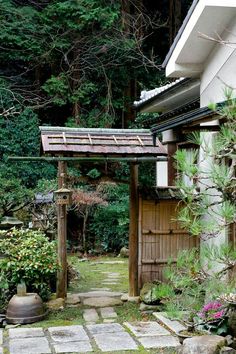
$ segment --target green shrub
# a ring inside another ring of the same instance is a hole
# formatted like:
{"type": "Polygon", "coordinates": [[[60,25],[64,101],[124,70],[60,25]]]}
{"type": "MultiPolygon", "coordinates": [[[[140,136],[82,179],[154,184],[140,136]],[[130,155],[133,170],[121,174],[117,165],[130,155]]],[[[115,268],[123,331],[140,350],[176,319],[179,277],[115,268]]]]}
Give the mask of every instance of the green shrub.
{"type": "Polygon", "coordinates": [[[0,231],[0,251],[4,256],[1,262],[1,276],[9,283],[4,285],[10,290],[10,294],[15,293],[17,284],[19,284],[23,279],[27,287],[28,292],[37,292],[45,300],[49,297],[52,288],[52,284],[55,284],[55,280],[56,272],[58,268],[55,241],[51,242],[42,232],[38,231],[13,229],[9,231],[0,231]]]}

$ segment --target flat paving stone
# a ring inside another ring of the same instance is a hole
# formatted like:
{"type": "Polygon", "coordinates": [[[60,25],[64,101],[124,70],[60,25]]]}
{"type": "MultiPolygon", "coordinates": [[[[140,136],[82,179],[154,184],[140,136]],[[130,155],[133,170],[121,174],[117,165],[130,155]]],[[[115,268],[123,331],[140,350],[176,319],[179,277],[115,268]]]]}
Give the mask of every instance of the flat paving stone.
{"type": "Polygon", "coordinates": [[[122,261],[99,261],[91,263],[91,265],[102,264],[112,264],[110,265],[117,264],[123,264],[126,262],[122,261]]]}
{"type": "Polygon", "coordinates": [[[176,347],[180,346],[178,339],[173,336],[165,335],[167,336],[160,335],[162,336],[151,336],[141,337],[137,338],[143,346],[145,348],[159,348],[176,347]]]}
{"type": "Polygon", "coordinates": [[[97,313],[96,309],[85,309],[83,313],[83,317],[86,322],[97,322],[99,319],[98,313],[97,313]]]}
{"type": "Polygon", "coordinates": [[[120,276],[120,273],[116,272],[114,272],[104,271],[106,272],[102,272],[102,274],[107,274],[109,276],[120,276]]]}
{"type": "Polygon", "coordinates": [[[99,334],[103,334],[119,332],[125,332],[124,328],[119,324],[117,323],[113,323],[111,324],[102,324],[88,325],[86,326],[88,330],[92,335],[99,334]]]}
{"type": "Polygon", "coordinates": [[[43,329],[41,328],[16,328],[14,329],[9,329],[9,338],[22,338],[39,337],[43,337],[44,335],[43,329]]]}
{"type": "Polygon", "coordinates": [[[93,350],[91,345],[89,341],[76,341],[74,342],[60,343],[53,346],[56,353],[81,353],[90,352],[93,350]]]}
{"type": "Polygon", "coordinates": [[[0,346],[3,342],[3,331],[4,330],[0,329],[0,346]]]}
{"type": "Polygon", "coordinates": [[[117,317],[117,313],[115,312],[114,308],[110,307],[103,307],[105,308],[101,308],[100,311],[102,318],[105,319],[115,318],[117,317]]]}
{"type": "Polygon", "coordinates": [[[128,327],[134,334],[134,335],[138,337],[155,336],[166,335],[170,335],[170,332],[157,323],[153,321],[149,321],[147,322],[141,322],[131,323],[125,322],[124,325],[128,327]]]}
{"type": "Polygon", "coordinates": [[[51,353],[47,339],[44,337],[39,337],[35,338],[22,338],[10,339],[9,346],[10,350],[10,354],[46,354],[51,353]]]}
{"type": "Polygon", "coordinates": [[[123,304],[123,303],[120,299],[116,298],[108,297],[103,296],[105,297],[100,297],[88,298],[84,299],[83,304],[87,306],[94,307],[101,307],[118,306],[123,304]]]}
{"type": "Polygon", "coordinates": [[[186,326],[185,326],[178,321],[176,320],[172,320],[167,318],[164,314],[165,313],[158,312],[154,312],[153,315],[160,321],[164,324],[172,331],[175,333],[180,332],[178,331],[185,330],[186,328],[186,326]]]}
{"type": "Polygon", "coordinates": [[[109,288],[104,288],[106,287],[102,288],[91,288],[91,291],[106,291],[110,292],[111,289],[109,288]]]}
{"type": "Polygon", "coordinates": [[[112,281],[114,282],[108,281],[104,282],[102,282],[102,284],[107,285],[117,285],[117,282],[112,281]]]}
{"type": "Polygon", "coordinates": [[[52,327],[48,328],[48,330],[50,334],[53,341],[58,342],[64,342],[83,341],[89,341],[89,338],[81,325],[74,325],[72,326],[66,326],[52,327]]]}
{"type": "Polygon", "coordinates": [[[134,350],[139,348],[131,336],[126,332],[117,332],[115,333],[106,333],[104,339],[104,333],[95,334],[94,337],[95,341],[97,345],[103,352],[110,351],[112,352],[122,350],[134,350]]]}
{"type": "Polygon", "coordinates": [[[120,292],[105,291],[99,290],[97,291],[91,291],[84,293],[79,293],[80,298],[104,297],[118,297],[118,298],[122,296],[124,294],[120,292]]]}

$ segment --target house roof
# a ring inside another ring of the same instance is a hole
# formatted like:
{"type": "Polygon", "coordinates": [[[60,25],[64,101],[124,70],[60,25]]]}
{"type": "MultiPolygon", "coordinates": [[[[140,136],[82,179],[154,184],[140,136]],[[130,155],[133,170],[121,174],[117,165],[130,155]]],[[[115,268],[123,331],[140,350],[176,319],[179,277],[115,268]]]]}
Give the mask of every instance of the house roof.
{"type": "Polygon", "coordinates": [[[224,32],[228,33],[229,24],[236,16],[236,0],[196,0],[193,3],[187,15],[163,64],[166,68],[166,77],[199,77],[204,69],[204,64],[213,49],[224,32]]]}
{"type": "Polygon", "coordinates": [[[200,88],[200,81],[197,79],[191,79],[181,78],[169,84],[165,85],[150,91],[146,91],[146,94],[142,96],[140,101],[134,101],[134,107],[142,112],[166,112],[171,111],[179,107],[187,104],[199,98],[200,88]]]}
{"type": "Polygon", "coordinates": [[[216,119],[215,118],[217,114],[216,112],[207,107],[202,107],[181,115],[172,117],[169,119],[163,120],[163,122],[156,124],[157,125],[152,126],[151,130],[154,135],[170,129],[189,125],[193,123],[196,124],[204,122],[204,121],[208,122],[212,119],[216,119]]]}
{"type": "Polygon", "coordinates": [[[133,104],[135,109],[140,108],[156,99],[159,95],[173,88],[177,88],[175,87],[179,85],[178,84],[183,82],[183,80],[187,80],[184,78],[180,78],[168,84],[167,84],[148,91],[147,90],[141,91],[140,100],[136,101],[135,100],[133,104]]]}
{"type": "Polygon", "coordinates": [[[149,130],[139,129],[98,129],[55,127],[40,127],[42,147],[44,153],[56,156],[90,157],[104,156],[105,157],[122,157],[163,156],[167,156],[167,151],[158,139],[155,147],[153,144],[153,138],[151,133],[149,130]]]}

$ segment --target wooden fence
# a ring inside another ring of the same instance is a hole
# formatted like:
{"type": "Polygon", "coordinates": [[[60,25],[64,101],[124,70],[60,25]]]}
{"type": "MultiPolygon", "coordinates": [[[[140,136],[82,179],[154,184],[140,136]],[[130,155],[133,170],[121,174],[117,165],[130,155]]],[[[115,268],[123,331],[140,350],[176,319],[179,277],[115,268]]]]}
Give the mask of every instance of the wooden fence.
{"type": "Polygon", "coordinates": [[[176,260],[178,252],[184,249],[189,249],[193,247],[198,247],[199,243],[198,239],[194,237],[190,237],[188,233],[182,229],[176,220],[178,200],[150,200],[140,197],[139,220],[139,287],[142,287],[143,283],[158,280],[163,281],[164,277],[163,272],[169,259],[176,260]]]}

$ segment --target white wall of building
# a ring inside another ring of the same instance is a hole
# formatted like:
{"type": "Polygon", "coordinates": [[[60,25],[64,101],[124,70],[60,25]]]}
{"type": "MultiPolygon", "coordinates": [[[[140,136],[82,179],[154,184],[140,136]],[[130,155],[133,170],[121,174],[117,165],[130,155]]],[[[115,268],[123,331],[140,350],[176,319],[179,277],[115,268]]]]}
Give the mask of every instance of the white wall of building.
{"type": "MultiPolygon", "coordinates": [[[[208,103],[215,102],[213,103],[224,101],[225,97],[224,91],[226,86],[236,89],[236,21],[235,17],[227,27],[226,26],[224,33],[220,36],[225,42],[220,44],[216,44],[213,50],[207,59],[204,64],[204,69],[201,77],[200,90],[200,102],[201,108],[210,104],[208,103]]],[[[217,38],[217,32],[215,36],[217,38]]]]}

